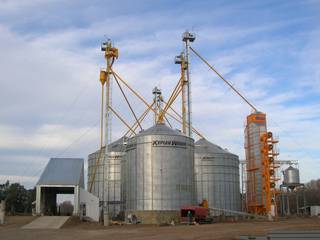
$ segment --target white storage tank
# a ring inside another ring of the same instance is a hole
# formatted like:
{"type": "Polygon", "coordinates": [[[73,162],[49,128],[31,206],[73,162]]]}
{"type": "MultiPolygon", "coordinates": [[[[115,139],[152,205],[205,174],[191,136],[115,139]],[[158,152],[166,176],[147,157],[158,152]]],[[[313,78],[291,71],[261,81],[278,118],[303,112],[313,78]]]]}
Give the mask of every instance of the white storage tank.
{"type": "MultiPolygon", "coordinates": [[[[198,204],[204,199],[208,200],[209,208],[217,208],[237,211],[241,211],[240,185],[239,172],[239,160],[238,156],[227,151],[205,139],[200,139],[195,144],[195,170],[196,192],[198,204]]],[[[221,211],[213,211],[213,215],[220,215],[221,211]]],[[[233,214],[225,214],[229,216],[233,214]]]]}

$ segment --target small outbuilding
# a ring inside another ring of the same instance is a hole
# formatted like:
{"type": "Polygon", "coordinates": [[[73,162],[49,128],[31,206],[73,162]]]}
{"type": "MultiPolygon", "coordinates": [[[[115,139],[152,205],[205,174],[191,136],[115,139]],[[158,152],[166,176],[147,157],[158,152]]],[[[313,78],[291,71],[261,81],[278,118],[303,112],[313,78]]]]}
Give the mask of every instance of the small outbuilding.
{"type": "Polygon", "coordinates": [[[60,215],[57,206],[57,194],[73,194],[74,198],[73,205],[73,211],[72,215],[77,216],[85,216],[90,218],[95,221],[99,221],[99,199],[84,189],[84,159],[78,158],[51,158],[44,170],[36,186],[36,214],[41,215],[60,215]]]}
{"type": "Polygon", "coordinates": [[[310,206],[310,215],[313,216],[320,216],[320,206],[315,206],[317,205],[313,206],[310,206]]]}

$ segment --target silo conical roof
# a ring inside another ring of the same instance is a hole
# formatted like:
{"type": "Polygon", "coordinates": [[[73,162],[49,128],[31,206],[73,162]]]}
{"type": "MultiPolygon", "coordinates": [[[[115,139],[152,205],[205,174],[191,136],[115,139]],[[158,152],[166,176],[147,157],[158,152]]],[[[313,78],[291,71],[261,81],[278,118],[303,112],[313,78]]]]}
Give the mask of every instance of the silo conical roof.
{"type": "Polygon", "coordinates": [[[175,130],[167,126],[163,123],[159,123],[145,130],[143,130],[137,134],[137,136],[150,135],[167,135],[184,136],[182,133],[177,130],[175,130]]]}
{"type": "MultiPolygon", "coordinates": [[[[125,152],[125,151],[126,145],[125,147],[124,142],[128,141],[128,137],[122,137],[117,140],[113,142],[108,145],[108,152],[125,152]]],[[[105,151],[105,146],[104,146],[101,148],[104,154],[105,151]]],[[[94,154],[99,154],[100,150],[100,149],[93,153],[94,154]]]]}
{"type": "Polygon", "coordinates": [[[111,152],[124,152],[126,147],[123,143],[128,141],[128,137],[121,137],[121,138],[113,142],[108,145],[108,151],[111,152]]]}
{"type": "Polygon", "coordinates": [[[213,143],[204,138],[202,138],[195,142],[195,153],[204,153],[221,154],[229,154],[237,156],[235,154],[231,153],[228,151],[213,143]]]}
{"type": "Polygon", "coordinates": [[[298,170],[298,169],[291,166],[290,166],[286,169],[285,170],[285,171],[289,171],[292,170],[290,171],[294,170],[298,170]]]}

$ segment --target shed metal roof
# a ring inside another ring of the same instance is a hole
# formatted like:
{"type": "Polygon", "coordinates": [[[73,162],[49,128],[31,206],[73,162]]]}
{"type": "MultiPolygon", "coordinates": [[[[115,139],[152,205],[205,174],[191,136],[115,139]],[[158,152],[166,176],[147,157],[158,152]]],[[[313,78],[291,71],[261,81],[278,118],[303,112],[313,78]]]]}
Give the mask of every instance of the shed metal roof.
{"type": "Polygon", "coordinates": [[[38,185],[79,185],[80,187],[84,187],[84,159],[80,158],[51,158],[44,170],[37,184],[38,185]]]}

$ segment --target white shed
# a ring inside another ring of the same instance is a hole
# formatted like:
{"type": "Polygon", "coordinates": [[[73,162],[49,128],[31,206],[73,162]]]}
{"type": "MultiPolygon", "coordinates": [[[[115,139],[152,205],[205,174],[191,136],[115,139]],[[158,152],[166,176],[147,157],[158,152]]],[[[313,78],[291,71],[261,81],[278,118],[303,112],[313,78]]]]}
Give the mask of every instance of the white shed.
{"type": "Polygon", "coordinates": [[[98,198],[84,190],[84,160],[80,158],[51,158],[44,170],[36,186],[36,214],[41,215],[57,215],[57,194],[74,194],[74,201],[73,215],[78,216],[80,215],[80,203],[86,206],[86,209],[91,209],[85,213],[93,220],[98,221],[99,219],[99,202],[98,198]]]}
{"type": "Polygon", "coordinates": [[[320,206],[310,206],[310,215],[313,216],[320,216],[320,206]]]}

